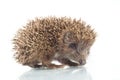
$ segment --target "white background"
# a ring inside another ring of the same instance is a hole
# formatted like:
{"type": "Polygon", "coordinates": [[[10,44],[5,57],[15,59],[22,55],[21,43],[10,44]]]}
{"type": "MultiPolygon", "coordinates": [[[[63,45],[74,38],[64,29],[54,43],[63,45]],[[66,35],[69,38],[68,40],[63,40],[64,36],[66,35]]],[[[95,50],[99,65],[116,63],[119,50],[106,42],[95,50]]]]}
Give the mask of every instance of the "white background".
{"type": "MultiPolygon", "coordinates": [[[[83,73],[78,74],[83,77],[74,77],[77,79],[71,79],[74,80],[120,80],[120,27],[120,1],[118,0],[0,0],[0,80],[26,80],[18,78],[22,75],[24,76],[25,72],[28,76],[25,78],[30,77],[29,74],[31,68],[23,66],[15,62],[13,58],[12,41],[11,41],[14,36],[14,35],[18,29],[25,25],[28,21],[35,18],[35,17],[54,16],[66,16],[76,18],[80,18],[85,21],[93,27],[97,33],[97,38],[95,43],[92,47],[91,49],[91,53],[85,66],[85,68],[87,72],[82,74],[83,73]],[[86,77],[86,73],[89,73],[91,78],[87,79],[85,79],[86,77]]],[[[29,79],[29,80],[47,80],[46,78],[42,79],[41,77],[37,77],[38,79],[34,76],[33,79],[29,79]]],[[[43,71],[39,76],[46,77],[48,77],[46,75],[42,74],[43,73],[47,73],[43,71]]],[[[33,70],[33,75],[37,76],[40,72],[37,73],[33,70]]],[[[61,74],[64,80],[65,78],[66,73],[61,74]]],[[[58,80],[57,77],[53,79],[58,80]]],[[[49,77],[48,80],[52,80],[49,77]]]]}

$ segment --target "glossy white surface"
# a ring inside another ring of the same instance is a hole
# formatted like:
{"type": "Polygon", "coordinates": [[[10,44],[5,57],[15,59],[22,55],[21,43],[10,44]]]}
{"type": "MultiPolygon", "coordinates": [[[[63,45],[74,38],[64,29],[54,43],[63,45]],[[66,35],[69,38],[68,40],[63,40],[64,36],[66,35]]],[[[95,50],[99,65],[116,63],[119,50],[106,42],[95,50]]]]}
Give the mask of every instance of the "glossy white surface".
{"type": "Polygon", "coordinates": [[[85,68],[77,67],[72,67],[74,68],[62,69],[58,69],[48,70],[38,69],[40,70],[36,69],[33,69],[24,73],[24,74],[19,77],[19,80],[51,80],[49,79],[54,80],[71,80],[75,79],[84,80],[92,80],[90,75],[86,70],[85,68]]]}
{"type": "Polygon", "coordinates": [[[120,80],[120,1],[118,0],[18,0],[0,0],[0,80],[120,80]],[[15,62],[14,58],[13,60],[13,55],[14,51],[12,49],[12,39],[17,30],[27,23],[28,20],[33,19],[38,16],[38,17],[43,16],[52,16],[70,16],[76,18],[80,18],[80,17],[89,24],[91,24],[97,33],[97,38],[95,43],[92,47],[90,53],[91,53],[89,57],[88,56],[87,64],[83,67],[79,67],[63,69],[49,70],[45,70],[41,69],[37,70],[29,68],[30,67],[23,66],[15,62]]]}

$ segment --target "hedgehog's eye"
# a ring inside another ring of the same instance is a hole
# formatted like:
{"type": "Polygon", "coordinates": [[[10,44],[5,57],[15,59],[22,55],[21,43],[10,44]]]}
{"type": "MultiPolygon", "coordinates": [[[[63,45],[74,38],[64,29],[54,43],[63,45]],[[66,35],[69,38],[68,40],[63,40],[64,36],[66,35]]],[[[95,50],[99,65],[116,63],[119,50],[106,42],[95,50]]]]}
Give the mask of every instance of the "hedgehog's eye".
{"type": "Polygon", "coordinates": [[[77,49],[77,44],[75,43],[70,43],[69,46],[69,48],[76,49],[77,49]]]}

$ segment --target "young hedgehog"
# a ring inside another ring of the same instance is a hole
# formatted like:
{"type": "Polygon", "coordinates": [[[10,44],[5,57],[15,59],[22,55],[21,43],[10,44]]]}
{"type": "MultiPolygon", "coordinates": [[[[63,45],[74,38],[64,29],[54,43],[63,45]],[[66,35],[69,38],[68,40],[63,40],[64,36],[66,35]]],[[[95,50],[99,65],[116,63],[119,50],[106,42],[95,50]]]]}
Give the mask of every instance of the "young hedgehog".
{"type": "Polygon", "coordinates": [[[78,66],[85,65],[86,63],[86,59],[89,54],[90,47],[91,47],[95,40],[96,34],[92,28],[88,25],[85,25],[85,23],[83,21],[69,18],[65,17],[46,17],[44,18],[36,18],[36,19],[31,21],[22,29],[18,30],[18,32],[15,36],[13,40],[14,47],[15,53],[14,55],[17,61],[22,64],[25,65],[27,65],[33,68],[45,67],[50,68],[57,68],[64,67],[64,65],[74,66],[78,66]],[[58,65],[51,63],[53,60],[56,60],[63,64],[59,65],[58,65]]]}

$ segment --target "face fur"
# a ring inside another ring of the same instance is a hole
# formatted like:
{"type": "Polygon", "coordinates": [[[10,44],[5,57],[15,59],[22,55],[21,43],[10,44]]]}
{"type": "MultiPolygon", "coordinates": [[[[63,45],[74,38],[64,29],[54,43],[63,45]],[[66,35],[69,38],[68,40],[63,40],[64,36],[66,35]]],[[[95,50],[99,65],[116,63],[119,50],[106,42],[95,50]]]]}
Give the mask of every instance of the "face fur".
{"type": "Polygon", "coordinates": [[[87,64],[86,63],[86,59],[89,54],[89,51],[91,46],[93,42],[92,40],[86,40],[82,39],[84,40],[78,38],[75,33],[71,32],[68,32],[64,35],[63,40],[62,53],[66,55],[64,57],[68,59],[76,62],[80,64],[81,65],[87,64]]]}

